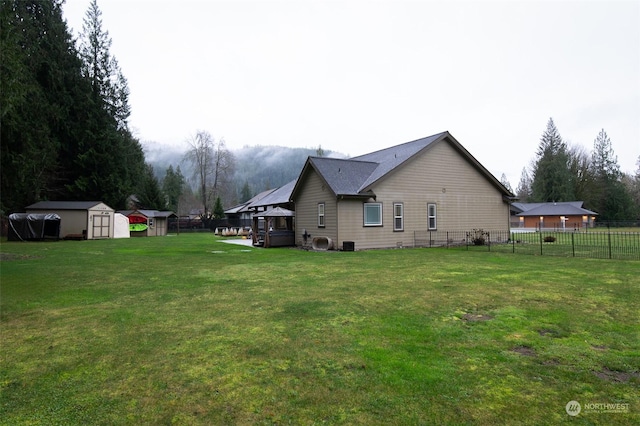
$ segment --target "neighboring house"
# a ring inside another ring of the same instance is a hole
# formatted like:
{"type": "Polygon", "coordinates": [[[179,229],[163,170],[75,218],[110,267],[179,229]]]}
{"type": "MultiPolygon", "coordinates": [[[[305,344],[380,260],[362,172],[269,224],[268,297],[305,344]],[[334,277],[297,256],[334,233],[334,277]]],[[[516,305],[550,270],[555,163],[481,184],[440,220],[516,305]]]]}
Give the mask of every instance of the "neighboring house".
{"type": "Polygon", "coordinates": [[[309,241],[316,237],[326,238],[337,249],[344,248],[344,241],[358,249],[414,246],[414,231],[460,231],[480,228],[508,233],[510,215],[509,203],[514,196],[448,132],[445,132],[347,160],[309,156],[291,193],[291,199],[295,204],[295,245],[309,245],[309,241]]]}
{"type": "Polygon", "coordinates": [[[168,232],[168,218],[177,216],[172,211],[163,211],[139,209],[135,210],[119,211],[129,219],[130,233],[130,237],[157,236],[166,236],[168,232]]]}
{"type": "Polygon", "coordinates": [[[26,213],[54,213],[61,217],[60,228],[60,234],[61,238],[96,239],[113,238],[114,234],[114,209],[99,201],[41,201],[26,207],[26,213]]]}
{"type": "Polygon", "coordinates": [[[253,203],[258,203],[263,198],[277,190],[278,189],[269,189],[258,194],[245,202],[228,209],[224,212],[227,219],[231,226],[240,227],[251,226],[252,215],[256,210],[249,206],[253,203]]]}
{"type": "Polygon", "coordinates": [[[257,213],[271,209],[276,207],[280,207],[286,209],[293,209],[294,204],[291,200],[291,194],[296,183],[296,179],[278,188],[270,191],[263,196],[252,201],[247,205],[247,209],[253,213],[257,213]]]}
{"type": "Polygon", "coordinates": [[[512,222],[512,228],[535,229],[577,230],[594,226],[597,213],[583,208],[583,201],[573,201],[571,202],[524,203],[512,203],[511,209],[513,217],[517,220],[512,222]]]}

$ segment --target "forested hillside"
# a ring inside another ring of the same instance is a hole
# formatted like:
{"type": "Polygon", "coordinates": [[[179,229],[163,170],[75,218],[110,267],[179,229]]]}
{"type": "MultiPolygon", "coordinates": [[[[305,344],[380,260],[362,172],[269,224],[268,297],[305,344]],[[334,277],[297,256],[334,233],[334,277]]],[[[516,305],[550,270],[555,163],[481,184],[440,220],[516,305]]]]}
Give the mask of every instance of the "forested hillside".
{"type": "MultiPolygon", "coordinates": [[[[293,148],[278,146],[246,146],[239,149],[229,149],[235,159],[235,167],[230,180],[232,185],[228,189],[230,193],[225,208],[232,204],[242,202],[265,190],[279,187],[297,178],[308,156],[320,155],[341,158],[346,158],[344,154],[335,152],[309,148],[293,148]]],[[[162,182],[170,165],[174,170],[179,167],[188,185],[193,191],[197,191],[193,166],[189,161],[185,161],[186,148],[182,150],[175,147],[160,147],[148,144],[145,148],[148,163],[153,164],[156,178],[162,182]]]]}

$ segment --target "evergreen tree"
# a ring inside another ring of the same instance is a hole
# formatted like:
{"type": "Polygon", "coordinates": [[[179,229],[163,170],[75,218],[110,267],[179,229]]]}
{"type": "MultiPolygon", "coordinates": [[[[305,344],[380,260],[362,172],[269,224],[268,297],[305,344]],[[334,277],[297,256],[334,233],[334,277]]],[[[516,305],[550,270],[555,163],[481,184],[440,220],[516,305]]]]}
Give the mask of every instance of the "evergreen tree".
{"type": "Polygon", "coordinates": [[[639,155],[636,164],[637,168],[634,175],[625,175],[624,180],[626,184],[627,190],[631,197],[634,205],[632,214],[631,218],[636,220],[640,219],[640,157],[639,155]]]}
{"type": "Polygon", "coordinates": [[[141,145],[128,129],[127,121],[130,110],[128,103],[128,87],[116,60],[110,54],[111,39],[102,28],[101,12],[98,7],[96,0],[92,0],[84,20],[83,32],[80,36],[80,56],[83,60],[82,73],[90,85],[92,108],[88,109],[81,119],[83,130],[75,144],[66,147],[64,158],[70,162],[64,167],[72,172],[66,190],[75,199],[93,199],[102,200],[115,208],[124,207],[127,198],[146,178],[147,172],[141,145]]]}
{"type": "Polygon", "coordinates": [[[245,182],[241,190],[240,198],[240,202],[243,203],[247,201],[252,198],[252,195],[248,180],[245,180],[245,182]]]}
{"type": "Polygon", "coordinates": [[[144,176],[137,188],[136,195],[139,204],[143,209],[166,210],[166,201],[160,189],[160,185],[154,173],[153,168],[150,164],[146,164],[144,176]]]}
{"type": "Polygon", "coordinates": [[[607,221],[627,220],[632,218],[633,214],[633,202],[631,196],[622,182],[622,174],[618,162],[617,157],[614,153],[610,139],[603,128],[594,141],[594,146],[591,159],[591,174],[593,181],[591,188],[591,195],[589,207],[595,210],[599,215],[599,219],[607,221]]]}
{"type": "Polygon", "coordinates": [[[572,187],[572,179],[568,165],[569,160],[566,145],[563,141],[551,117],[547,123],[547,128],[543,134],[537,152],[537,160],[534,166],[532,186],[532,195],[533,201],[541,202],[564,201],[572,201],[575,197],[572,187]]]}
{"type": "MultiPolygon", "coordinates": [[[[25,206],[39,200],[101,200],[115,208],[124,207],[127,197],[142,178],[145,168],[142,147],[126,128],[129,107],[127,83],[114,60],[110,62],[117,71],[109,77],[116,82],[106,91],[95,90],[95,79],[88,72],[88,65],[82,61],[62,16],[61,0],[0,0],[0,81],[2,89],[0,108],[1,168],[1,209],[7,213],[23,210],[25,206]]],[[[105,45],[94,43],[95,53],[109,58],[108,52],[100,52],[105,45]]],[[[93,1],[92,9],[98,16],[97,4],[93,1]]],[[[101,30],[96,35],[100,38],[101,30]]]]}
{"type": "Polygon", "coordinates": [[[515,194],[520,202],[526,203],[530,201],[532,192],[531,189],[531,179],[527,171],[526,167],[523,167],[520,180],[515,194]]]}
{"type": "Polygon", "coordinates": [[[213,217],[216,219],[221,219],[225,217],[225,214],[223,205],[220,197],[216,197],[215,205],[214,208],[213,213],[213,217]]]}
{"type": "Polygon", "coordinates": [[[75,143],[83,132],[85,113],[92,108],[88,94],[89,87],[81,76],[81,62],[74,47],[72,38],[62,17],[61,1],[46,1],[2,0],[0,4],[0,80],[2,91],[0,106],[1,170],[1,209],[6,213],[23,210],[25,206],[39,200],[66,198],[66,185],[69,180],[66,157],[62,151],[66,145],[75,143]]]}
{"type": "Polygon", "coordinates": [[[175,171],[171,164],[167,170],[162,184],[162,188],[168,200],[168,209],[177,213],[178,211],[180,198],[183,193],[185,185],[185,179],[182,174],[179,165],[175,171]]]}
{"type": "Polygon", "coordinates": [[[80,55],[83,61],[83,74],[91,83],[93,96],[96,103],[100,103],[106,109],[110,116],[116,119],[118,129],[126,129],[130,110],[128,102],[129,94],[128,83],[121,70],[115,57],[111,55],[110,50],[112,43],[108,31],[102,29],[102,13],[97,4],[97,0],[92,0],[83,21],[83,31],[80,37],[80,55]]]}

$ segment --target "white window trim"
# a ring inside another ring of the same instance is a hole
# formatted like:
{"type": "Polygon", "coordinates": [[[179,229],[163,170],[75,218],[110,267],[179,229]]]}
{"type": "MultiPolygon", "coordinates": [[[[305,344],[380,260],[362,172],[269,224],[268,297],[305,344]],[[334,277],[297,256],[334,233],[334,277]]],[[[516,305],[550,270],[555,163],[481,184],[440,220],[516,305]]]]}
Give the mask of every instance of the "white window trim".
{"type": "Polygon", "coordinates": [[[436,203],[428,203],[427,206],[427,222],[428,230],[437,230],[437,207],[436,203]],[[431,208],[433,207],[434,214],[432,216],[431,213],[431,208]],[[432,218],[433,220],[433,225],[435,226],[431,226],[432,218]]]}
{"type": "Polygon", "coordinates": [[[323,229],[326,225],[325,218],[326,212],[326,207],[324,202],[320,203],[319,202],[317,206],[318,212],[318,227],[323,229]]]}
{"type": "Polygon", "coordinates": [[[404,208],[403,203],[399,202],[395,202],[394,204],[393,202],[393,227],[396,232],[404,231],[404,208]],[[396,208],[400,206],[400,215],[396,215],[396,208]],[[400,227],[395,226],[398,219],[400,220],[400,227]]]}
{"type": "Polygon", "coordinates": [[[382,203],[376,202],[372,202],[374,203],[364,203],[363,206],[363,223],[365,227],[381,227],[383,224],[383,220],[382,215],[383,211],[382,207],[382,203]],[[379,222],[373,223],[367,223],[367,216],[366,212],[368,206],[377,206],[379,210],[379,215],[380,219],[379,222]]]}

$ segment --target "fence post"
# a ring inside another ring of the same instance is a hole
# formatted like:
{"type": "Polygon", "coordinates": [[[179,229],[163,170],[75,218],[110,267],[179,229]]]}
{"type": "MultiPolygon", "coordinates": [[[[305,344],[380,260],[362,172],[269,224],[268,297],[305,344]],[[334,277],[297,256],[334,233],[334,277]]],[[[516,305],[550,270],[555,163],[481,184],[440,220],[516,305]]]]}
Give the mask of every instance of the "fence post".
{"type": "Polygon", "coordinates": [[[612,252],[611,239],[611,235],[610,226],[608,223],[607,227],[608,231],[607,233],[608,237],[608,243],[609,259],[612,259],[612,252]]]}
{"type": "Polygon", "coordinates": [[[575,257],[575,252],[574,235],[576,234],[572,233],[571,234],[572,250],[572,257],[575,257]]]}
{"type": "Polygon", "coordinates": [[[540,230],[540,255],[543,255],[543,242],[542,231],[542,227],[540,230]]]}
{"type": "Polygon", "coordinates": [[[487,239],[488,249],[489,253],[491,250],[491,246],[490,233],[491,232],[487,231],[487,239]]]}
{"type": "Polygon", "coordinates": [[[446,248],[450,247],[449,246],[449,231],[447,231],[446,234],[446,248]]]}
{"type": "Polygon", "coordinates": [[[513,233],[511,234],[512,246],[512,253],[515,254],[515,240],[514,236],[515,237],[513,233]]]}

